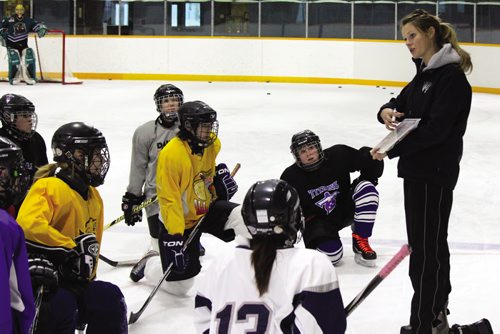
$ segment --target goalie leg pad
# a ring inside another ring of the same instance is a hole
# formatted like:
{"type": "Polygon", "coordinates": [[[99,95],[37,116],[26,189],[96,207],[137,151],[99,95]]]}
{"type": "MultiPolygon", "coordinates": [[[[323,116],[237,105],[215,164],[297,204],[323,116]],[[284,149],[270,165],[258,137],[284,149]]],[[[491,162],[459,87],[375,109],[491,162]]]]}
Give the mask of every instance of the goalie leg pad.
{"type": "Polygon", "coordinates": [[[24,80],[27,84],[32,85],[36,83],[36,64],[34,54],[34,52],[32,48],[27,48],[23,50],[22,55],[22,63],[21,61],[22,75],[24,76],[24,80]]]}
{"type": "Polygon", "coordinates": [[[19,66],[21,61],[19,53],[16,49],[13,49],[9,48],[8,51],[8,74],[9,82],[11,85],[19,82],[19,80],[16,80],[16,75],[19,79],[19,66]]]}

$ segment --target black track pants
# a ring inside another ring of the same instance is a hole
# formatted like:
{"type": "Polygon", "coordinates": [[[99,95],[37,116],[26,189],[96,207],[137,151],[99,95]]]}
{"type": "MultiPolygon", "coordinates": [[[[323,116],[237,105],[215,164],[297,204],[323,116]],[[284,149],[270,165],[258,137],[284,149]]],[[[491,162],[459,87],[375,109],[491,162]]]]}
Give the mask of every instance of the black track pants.
{"type": "Polygon", "coordinates": [[[409,274],[414,291],[411,304],[411,312],[410,323],[415,333],[431,333],[432,324],[440,312],[445,308],[451,288],[450,277],[450,256],[447,238],[448,225],[453,199],[453,191],[442,186],[404,180],[404,200],[408,240],[412,250],[410,258],[409,274]]]}

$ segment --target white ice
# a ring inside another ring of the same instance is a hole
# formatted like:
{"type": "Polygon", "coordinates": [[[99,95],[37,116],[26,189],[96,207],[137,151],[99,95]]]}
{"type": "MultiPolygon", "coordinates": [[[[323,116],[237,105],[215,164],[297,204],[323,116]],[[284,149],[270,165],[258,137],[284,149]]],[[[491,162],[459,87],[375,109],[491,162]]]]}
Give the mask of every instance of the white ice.
{"type": "MultiPolygon", "coordinates": [[[[258,180],[279,177],[283,169],[293,162],[289,149],[291,134],[307,128],[315,131],[322,140],[323,148],[340,142],[355,147],[375,145],[387,132],[375,117],[380,105],[397,95],[401,88],[364,86],[300,84],[173,82],[185,92],[185,101],[204,100],[217,111],[220,124],[219,134],[223,147],[218,160],[232,166],[238,162],[243,165],[236,177],[240,189],[233,201],[240,203],[251,184],[258,180]]],[[[500,331],[500,289],[498,284],[500,271],[500,224],[495,207],[500,204],[498,169],[500,165],[500,96],[474,93],[467,131],[460,178],[454,194],[454,203],[449,230],[453,290],[450,296],[450,323],[470,323],[485,317],[491,321],[494,330],[500,331]]],[[[35,103],[39,119],[38,130],[47,141],[49,160],[53,157],[50,146],[52,134],[60,125],[72,121],[83,121],[94,125],[105,134],[111,152],[111,167],[104,185],[99,188],[105,204],[105,223],[110,222],[122,214],[120,204],[128,182],[132,134],[137,126],[157,116],[152,95],[162,81],[86,81],[81,85],[39,84],[32,86],[2,84],[1,95],[10,92],[24,95],[35,103]]],[[[340,231],[344,247],[343,264],[337,268],[344,304],[348,304],[405,242],[406,237],[402,199],[402,181],[396,177],[396,160],[386,160],[384,173],[379,184],[380,206],[371,243],[379,255],[377,268],[365,268],[354,263],[349,228],[340,231]]],[[[348,318],[348,333],[399,333],[400,326],[408,323],[412,289],[407,275],[408,263],[407,258],[348,318]]],[[[129,326],[130,333],[194,333],[192,299],[177,299],[160,290],[137,323],[129,326]]],[[[119,223],[104,233],[102,254],[115,260],[139,259],[149,245],[148,225],[144,222],[132,227],[119,223]]],[[[135,284],[128,278],[130,267],[117,269],[100,262],[98,279],[114,282],[123,290],[129,311],[137,311],[146,299],[156,282],[141,281],[135,284]]],[[[217,255],[233,246],[204,235],[201,241],[208,251],[202,263],[207,266],[217,255]]],[[[203,279],[203,271],[196,279],[203,279]]]]}

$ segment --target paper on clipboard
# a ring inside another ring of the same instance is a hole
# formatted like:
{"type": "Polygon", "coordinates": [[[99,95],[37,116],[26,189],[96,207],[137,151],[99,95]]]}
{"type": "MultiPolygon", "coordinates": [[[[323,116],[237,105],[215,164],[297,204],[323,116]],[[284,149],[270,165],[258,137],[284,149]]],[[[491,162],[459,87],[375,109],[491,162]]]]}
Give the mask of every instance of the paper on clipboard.
{"type": "Polygon", "coordinates": [[[395,129],[382,139],[374,148],[378,150],[378,153],[385,153],[391,149],[417,127],[420,121],[420,118],[407,118],[398,124],[395,129]]]}

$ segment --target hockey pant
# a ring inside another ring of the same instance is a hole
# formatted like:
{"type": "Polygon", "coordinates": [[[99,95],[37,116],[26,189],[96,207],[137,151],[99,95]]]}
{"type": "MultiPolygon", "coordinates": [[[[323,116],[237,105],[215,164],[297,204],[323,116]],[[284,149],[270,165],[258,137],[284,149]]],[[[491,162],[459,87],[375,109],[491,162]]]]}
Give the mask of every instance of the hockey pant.
{"type": "MultiPolygon", "coordinates": [[[[250,236],[241,216],[241,206],[232,202],[221,200],[217,200],[211,204],[209,209],[200,227],[202,233],[208,233],[226,242],[232,241],[238,235],[249,238],[250,236]]],[[[191,241],[186,250],[187,260],[187,267],[184,271],[180,272],[172,270],[166,280],[167,282],[161,285],[163,289],[172,294],[179,295],[185,295],[192,286],[194,282],[194,277],[201,271],[200,254],[200,248],[199,246],[201,233],[199,232],[191,241]]],[[[158,281],[170,264],[167,260],[166,251],[162,245],[163,240],[163,236],[167,231],[162,223],[159,239],[160,260],[154,257],[149,260],[145,268],[145,277],[149,280],[158,281]]],[[[188,238],[193,229],[184,230],[184,241],[188,238]]]]}
{"type": "Polygon", "coordinates": [[[17,49],[8,48],[8,60],[9,64],[8,68],[9,82],[11,84],[16,84],[23,80],[28,84],[32,85],[36,83],[36,65],[34,53],[33,49],[29,48],[23,49],[21,57],[17,49]]]}
{"type": "MultiPolygon", "coordinates": [[[[360,181],[353,190],[352,199],[354,203],[354,217],[352,227],[354,232],[364,238],[367,238],[371,236],[374,224],[379,201],[379,195],[374,185],[368,181],[360,181]]],[[[337,238],[327,238],[320,241],[315,248],[326,255],[334,265],[338,263],[343,256],[343,245],[337,233],[337,238]]]]}
{"type": "Polygon", "coordinates": [[[127,310],[123,294],[117,286],[111,283],[102,281],[91,281],[81,294],[76,294],[72,291],[61,286],[54,295],[46,298],[42,305],[36,331],[37,334],[49,334],[53,333],[68,334],[74,334],[76,326],[81,323],[87,324],[86,334],[97,333],[122,334],[128,333],[127,320],[127,310]]]}

